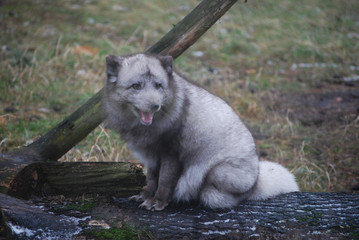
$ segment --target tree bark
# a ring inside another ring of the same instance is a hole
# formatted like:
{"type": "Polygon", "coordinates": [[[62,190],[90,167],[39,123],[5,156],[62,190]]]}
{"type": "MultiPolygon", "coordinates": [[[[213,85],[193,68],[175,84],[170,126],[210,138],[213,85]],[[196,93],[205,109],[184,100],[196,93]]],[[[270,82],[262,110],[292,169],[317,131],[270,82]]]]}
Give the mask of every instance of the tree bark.
{"type": "MultiPolygon", "coordinates": [[[[172,204],[162,212],[152,212],[138,208],[138,203],[130,202],[126,199],[118,198],[114,200],[108,200],[98,203],[89,214],[92,220],[102,220],[111,226],[129,225],[140,231],[144,230],[153,236],[151,239],[284,239],[355,239],[359,236],[359,194],[331,193],[291,193],[266,201],[247,201],[232,209],[214,211],[194,204],[172,204]]],[[[81,233],[76,237],[65,235],[72,232],[74,228],[78,228],[79,224],[73,223],[69,232],[64,231],[66,221],[61,214],[62,220],[47,212],[56,212],[56,209],[49,209],[45,210],[36,208],[29,203],[0,194],[0,206],[6,223],[29,229],[34,232],[33,239],[44,239],[43,232],[38,230],[47,229],[47,232],[63,236],[56,239],[84,239],[85,233],[81,233]]],[[[88,221],[81,222],[81,227],[86,229],[90,227],[88,221]]],[[[149,239],[142,235],[139,239],[149,239]]]]}

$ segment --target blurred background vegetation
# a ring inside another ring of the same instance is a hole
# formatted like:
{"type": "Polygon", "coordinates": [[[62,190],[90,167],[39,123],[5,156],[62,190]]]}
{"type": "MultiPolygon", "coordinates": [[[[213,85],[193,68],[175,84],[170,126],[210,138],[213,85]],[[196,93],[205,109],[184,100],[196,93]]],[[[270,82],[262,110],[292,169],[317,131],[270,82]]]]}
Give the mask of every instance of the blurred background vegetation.
{"type": "MultiPolygon", "coordinates": [[[[175,69],[210,91],[220,96],[236,110],[256,138],[260,158],[282,163],[295,174],[303,191],[348,191],[359,182],[359,2],[355,0],[305,0],[301,1],[279,0],[248,0],[248,2],[240,1],[224,16],[193,46],[175,61],[175,69]]],[[[158,40],[200,2],[193,0],[107,0],[57,0],[0,0],[0,152],[8,152],[30,143],[54,126],[102,88],[105,78],[105,55],[110,54],[122,55],[144,51],[158,40]]],[[[117,134],[100,126],[64,156],[61,161],[135,161],[117,134]]]]}

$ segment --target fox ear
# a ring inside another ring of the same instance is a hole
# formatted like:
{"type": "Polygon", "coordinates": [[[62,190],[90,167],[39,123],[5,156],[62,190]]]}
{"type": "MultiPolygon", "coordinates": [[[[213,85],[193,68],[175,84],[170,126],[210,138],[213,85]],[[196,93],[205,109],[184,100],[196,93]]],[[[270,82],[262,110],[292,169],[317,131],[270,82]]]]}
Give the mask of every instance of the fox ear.
{"type": "Polygon", "coordinates": [[[168,55],[166,56],[160,56],[159,58],[162,64],[162,65],[168,74],[172,74],[172,70],[173,60],[172,56],[168,55]]]}
{"type": "Polygon", "coordinates": [[[121,66],[122,61],[122,57],[112,55],[108,55],[107,57],[106,55],[106,62],[107,74],[107,78],[109,82],[114,83],[117,81],[118,74],[121,66]]]}

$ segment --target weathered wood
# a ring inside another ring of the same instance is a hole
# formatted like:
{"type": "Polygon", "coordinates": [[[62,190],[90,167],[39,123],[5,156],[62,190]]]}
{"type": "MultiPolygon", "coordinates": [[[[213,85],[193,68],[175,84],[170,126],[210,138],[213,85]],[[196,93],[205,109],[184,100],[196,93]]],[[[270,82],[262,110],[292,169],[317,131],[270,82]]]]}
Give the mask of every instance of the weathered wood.
{"type": "Polygon", "coordinates": [[[21,158],[14,157],[13,159],[12,157],[8,155],[0,154],[0,193],[7,193],[8,189],[9,189],[11,180],[18,174],[18,172],[29,164],[33,162],[32,161],[28,159],[20,157],[21,158]]]}
{"type": "MultiPolygon", "coordinates": [[[[56,126],[31,144],[21,149],[16,153],[11,155],[24,157],[23,156],[28,155],[28,158],[39,161],[55,161],[59,158],[85,137],[106,118],[102,111],[101,102],[103,89],[90,98],[86,103],[56,126]]],[[[213,25],[237,0],[203,0],[193,11],[182,20],[151,48],[145,52],[152,54],[171,55],[175,58],[181,54],[189,47],[213,25]]]]}
{"type": "MultiPolygon", "coordinates": [[[[152,212],[138,208],[138,204],[121,198],[99,202],[91,212],[91,220],[102,220],[111,226],[117,226],[128,224],[138,229],[145,229],[156,239],[284,239],[358,239],[359,233],[359,194],[331,193],[291,193],[266,201],[248,201],[232,209],[215,211],[193,204],[171,205],[162,212],[152,212]]],[[[56,209],[42,210],[33,206],[28,202],[10,198],[0,193],[0,205],[8,225],[11,224],[26,228],[38,235],[34,235],[32,239],[44,239],[40,229],[46,229],[50,234],[46,237],[51,238],[51,234],[64,235],[64,224],[55,225],[60,221],[47,211],[56,212],[56,209]]],[[[82,222],[81,227],[89,228],[89,220],[82,222]]],[[[78,228],[79,224],[74,223],[71,229],[78,228]]],[[[74,239],[83,239],[81,233],[74,239]]],[[[60,239],[73,239],[64,237],[60,239]]]]}
{"type": "Polygon", "coordinates": [[[128,197],[138,193],[145,184],[146,179],[141,167],[136,166],[135,164],[122,162],[118,163],[102,162],[81,163],[77,162],[71,163],[46,163],[40,164],[45,180],[51,188],[54,194],[60,194],[73,196],[76,195],[81,195],[85,193],[111,194],[112,195],[128,197]]]}
{"type": "Polygon", "coordinates": [[[86,193],[97,194],[110,194],[118,196],[130,196],[139,192],[145,183],[145,177],[141,168],[134,164],[121,162],[117,163],[103,162],[68,162],[64,163],[58,162],[50,162],[48,163],[37,163],[31,164],[22,169],[18,175],[11,181],[8,191],[9,195],[25,199],[29,199],[33,195],[50,195],[59,194],[67,196],[81,195],[86,193]]]}
{"type": "Polygon", "coordinates": [[[146,52],[159,54],[164,55],[168,54],[175,58],[182,54],[183,52],[197,41],[215,22],[237,2],[236,0],[222,1],[224,0],[204,0],[189,14],[182,20],[161,39],[146,52]]]}
{"type": "MultiPolygon", "coordinates": [[[[357,239],[359,235],[359,194],[331,193],[291,193],[266,201],[246,201],[234,209],[215,211],[196,205],[171,205],[162,212],[153,212],[137,209],[137,204],[130,202],[125,199],[117,199],[117,205],[121,208],[121,213],[132,224],[142,228],[147,227],[152,232],[156,239],[286,239],[357,239]]],[[[99,206],[99,211],[103,211],[105,219],[114,217],[99,206]]]]}
{"type": "Polygon", "coordinates": [[[30,164],[25,167],[11,180],[7,193],[8,195],[16,197],[26,199],[30,198],[33,195],[40,195],[41,191],[44,181],[44,179],[41,168],[40,168],[39,164],[30,164]]]}
{"type": "Polygon", "coordinates": [[[22,200],[5,195],[0,193],[0,239],[71,239],[72,234],[78,233],[81,229],[76,222],[66,218],[64,216],[60,216],[49,213],[38,207],[32,205],[22,200]],[[16,232],[20,232],[17,235],[16,232]]]}

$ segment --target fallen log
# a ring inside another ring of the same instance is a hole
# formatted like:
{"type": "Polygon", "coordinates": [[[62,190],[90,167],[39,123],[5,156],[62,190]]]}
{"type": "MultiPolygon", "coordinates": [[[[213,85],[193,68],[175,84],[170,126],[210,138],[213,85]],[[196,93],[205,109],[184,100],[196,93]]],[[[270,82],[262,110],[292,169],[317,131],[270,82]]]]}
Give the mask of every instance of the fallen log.
{"type": "Polygon", "coordinates": [[[119,196],[128,196],[137,194],[145,183],[145,177],[141,167],[131,163],[119,162],[120,163],[108,162],[52,162],[48,163],[37,163],[31,164],[22,169],[18,175],[12,181],[8,193],[10,196],[19,197],[24,199],[28,199],[33,195],[55,195],[76,196],[84,194],[109,194],[119,196]]]}
{"type": "MultiPolygon", "coordinates": [[[[232,209],[216,211],[204,208],[199,205],[171,205],[162,212],[154,212],[138,209],[137,203],[130,202],[126,199],[117,199],[115,202],[120,209],[118,220],[125,219],[138,229],[145,228],[152,232],[156,239],[286,239],[356,239],[359,235],[359,194],[331,193],[298,193],[284,195],[265,201],[247,201],[232,209]]],[[[98,210],[107,221],[115,217],[102,206],[98,206],[98,210]]]]}
{"type": "Polygon", "coordinates": [[[116,163],[107,162],[83,163],[72,162],[68,163],[47,163],[39,164],[44,175],[44,179],[50,188],[52,194],[59,194],[73,196],[85,194],[97,194],[123,196],[130,196],[138,193],[145,184],[146,180],[145,176],[141,167],[131,163],[122,162],[116,163]]]}
{"type": "MultiPolygon", "coordinates": [[[[10,184],[11,179],[25,166],[31,163],[37,162],[54,161],[58,159],[85,137],[102,122],[106,117],[102,110],[102,104],[101,104],[103,88],[77,110],[66,118],[56,126],[27,146],[20,148],[18,151],[6,154],[0,154],[0,180],[1,192],[6,193],[9,187],[15,186],[17,187],[11,190],[13,194],[20,189],[27,188],[19,186],[24,183],[28,181],[20,181],[10,184]]],[[[231,6],[237,2],[236,0],[203,0],[196,8],[177,24],[161,39],[152,47],[145,51],[150,54],[172,55],[175,59],[188,48],[210,28],[231,6]]],[[[23,176],[15,177],[18,179],[25,179],[25,176],[31,176],[35,172],[30,168],[30,172],[20,171],[23,176]]],[[[22,196],[20,192],[17,196],[22,196]]]]}
{"type": "MultiPolygon", "coordinates": [[[[218,211],[206,209],[199,205],[193,203],[189,204],[172,204],[162,212],[153,212],[137,208],[138,204],[123,198],[117,198],[100,202],[94,208],[90,214],[92,220],[97,220],[111,226],[120,226],[129,225],[138,230],[143,230],[153,236],[151,239],[286,239],[357,239],[359,235],[359,194],[331,193],[291,193],[266,201],[248,201],[232,209],[218,211]]],[[[50,208],[45,211],[40,209],[35,211],[31,203],[16,199],[0,194],[0,203],[3,215],[10,225],[28,229],[36,234],[42,233],[36,230],[47,228],[51,234],[64,233],[61,228],[52,230],[54,227],[51,222],[37,221],[36,217],[45,221],[49,211],[54,211],[50,208]],[[34,211],[38,214],[34,216],[34,211]]],[[[78,235],[60,239],[87,239],[88,231],[79,231],[78,235]]],[[[85,229],[89,228],[89,221],[84,221],[80,226],[85,229]]],[[[33,235],[33,239],[43,239],[39,236],[33,235]]],[[[148,239],[145,235],[138,239],[148,239]]]]}

